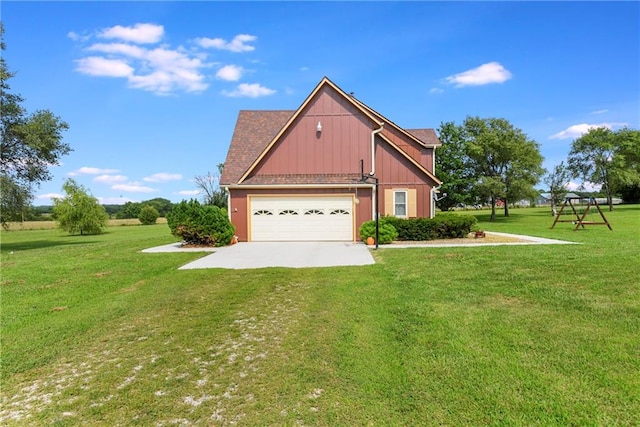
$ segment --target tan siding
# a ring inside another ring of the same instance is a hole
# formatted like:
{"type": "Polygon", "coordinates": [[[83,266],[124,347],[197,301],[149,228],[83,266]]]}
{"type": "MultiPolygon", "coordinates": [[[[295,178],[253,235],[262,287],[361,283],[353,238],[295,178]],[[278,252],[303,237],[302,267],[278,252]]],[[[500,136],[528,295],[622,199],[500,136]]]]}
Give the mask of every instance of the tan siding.
{"type": "Polygon", "coordinates": [[[386,215],[393,216],[394,212],[394,210],[393,189],[385,189],[384,192],[384,215],[386,215]]]}
{"type": "Polygon", "coordinates": [[[407,205],[408,203],[407,209],[408,217],[413,218],[417,217],[417,207],[416,190],[415,188],[413,189],[408,189],[407,192],[407,200],[408,198],[407,205]]]}

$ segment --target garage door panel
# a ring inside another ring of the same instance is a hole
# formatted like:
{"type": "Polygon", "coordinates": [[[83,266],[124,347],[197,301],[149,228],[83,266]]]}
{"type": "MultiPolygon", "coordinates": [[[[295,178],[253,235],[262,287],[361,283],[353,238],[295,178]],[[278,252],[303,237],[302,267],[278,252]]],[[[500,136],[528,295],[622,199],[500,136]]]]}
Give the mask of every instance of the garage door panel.
{"type": "Polygon", "coordinates": [[[352,196],[310,197],[254,197],[250,201],[251,240],[258,241],[353,241],[353,225],[352,196]]]}

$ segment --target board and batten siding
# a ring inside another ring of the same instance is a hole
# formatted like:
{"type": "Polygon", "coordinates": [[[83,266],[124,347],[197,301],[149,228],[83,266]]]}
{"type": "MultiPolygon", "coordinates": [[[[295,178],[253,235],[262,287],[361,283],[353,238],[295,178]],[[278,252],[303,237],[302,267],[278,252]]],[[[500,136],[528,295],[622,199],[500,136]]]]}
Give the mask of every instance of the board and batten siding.
{"type": "Polygon", "coordinates": [[[320,92],[319,97],[311,101],[255,168],[251,175],[297,174],[333,174],[358,173],[360,169],[360,159],[364,160],[365,169],[371,169],[371,157],[370,140],[372,129],[372,123],[356,108],[334,92],[325,89],[320,92]],[[318,121],[322,126],[322,132],[317,132],[318,121]]]}

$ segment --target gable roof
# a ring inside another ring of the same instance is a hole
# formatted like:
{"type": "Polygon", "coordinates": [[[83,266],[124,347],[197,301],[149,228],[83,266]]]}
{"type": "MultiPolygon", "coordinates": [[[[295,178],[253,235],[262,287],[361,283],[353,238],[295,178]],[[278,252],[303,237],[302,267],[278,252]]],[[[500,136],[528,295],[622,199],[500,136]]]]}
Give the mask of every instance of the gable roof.
{"type": "MultiPolygon", "coordinates": [[[[253,170],[305,108],[314,97],[323,87],[328,86],[332,88],[379,127],[383,125],[392,127],[425,148],[442,145],[433,129],[421,129],[405,130],[352,96],[348,95],[325,76],[297,110],[240,110],[220,181],[222,185],[234,184],[244,182],[253,170]]],[[[418,163],[395,144],[390,144],[416,165],[418,163]]],[[[439,182],[433,174],[420,167],[429,176],[439,182]]]]}

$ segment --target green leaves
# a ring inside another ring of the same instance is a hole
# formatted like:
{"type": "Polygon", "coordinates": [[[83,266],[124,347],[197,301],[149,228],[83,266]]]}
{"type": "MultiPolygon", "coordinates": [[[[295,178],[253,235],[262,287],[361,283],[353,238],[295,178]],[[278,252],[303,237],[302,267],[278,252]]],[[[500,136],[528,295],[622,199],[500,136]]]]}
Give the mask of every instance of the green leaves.
{"type": "MultiPolygon", "coordinates": [[[[61,157],[72,151],[69,145],[62,142],[62,133],[68,129],[68,124],[47,110],[41,110],[29,115],[22,106],[24,99],[19,95],[10,93],[8,80],[15,75],[8,70],[4,58],[0,58],[0,104],[1,108],[0,121],[1,140],[0,145],[0,174],[2,175],[3,189],[1,201],[2,218],[3,226],[7,220],[19,217],[31,201],[32,186],[51,179],[49,166],[58,164],[61,157]],[[12,192],[5,194],[5,188],[10,188],[12,192]]],[[[0,22],[0,46],[3,51],[5,47],[2,37],[4,30],[0,22]]]]}
{"type": "Polygon", "coordinates": [[[57,221],[60,228],[72,234],[89,235],[101,234],[103,228],[107,227],[107,222],[108,216],[105,211],[96,198],[88,194],[87,190],[72,179],[67,179],[63,186],[63,190],[66,194],[66,197],[53,199],[53,214],[57,221]]]}
{"type": "Polygon", "coordinates": [[[591,129],[579,138],[573,141],[568,160],[569,168],[574,176],[593,183],[602,184],[602,189],[606,194],[609,200],[610,210],[614,210],[611,201],[612,195],[626,186],[631,186],[640,183],[640,131],[626,128],[616,131],[603,127],[591,129]]]}

